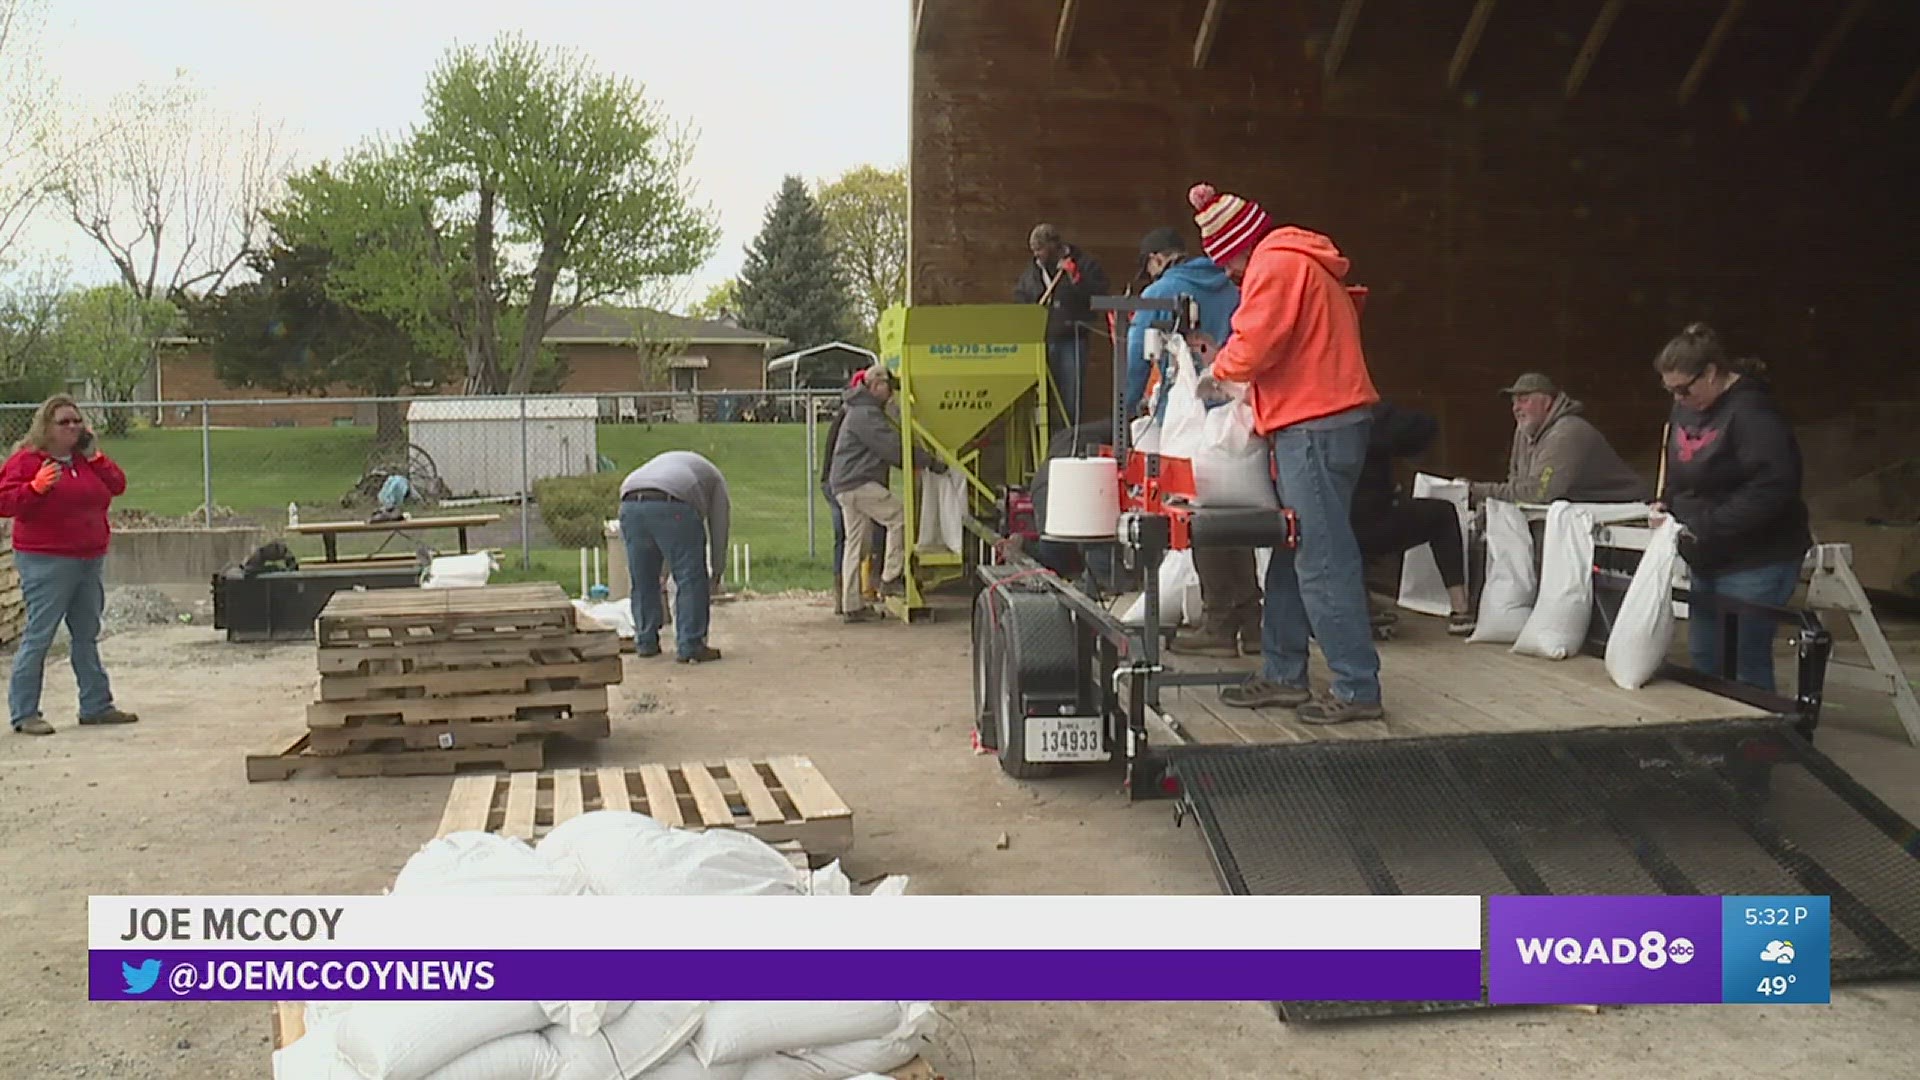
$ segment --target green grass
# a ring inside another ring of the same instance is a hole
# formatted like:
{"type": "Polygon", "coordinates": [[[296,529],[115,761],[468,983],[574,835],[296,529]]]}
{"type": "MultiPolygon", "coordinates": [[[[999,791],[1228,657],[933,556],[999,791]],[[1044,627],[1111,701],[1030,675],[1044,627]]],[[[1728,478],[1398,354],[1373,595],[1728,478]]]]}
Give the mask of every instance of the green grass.
{"type": "MultiPolygon", "coordinates": [[[[730,541],[752,545],[754,588],[758,591],[831,586],[832,521],[816,480],[821,449],[808,469],[804,424],[600,425],[598,447],[622,475],[661,450],[690,449],[711,458],[727,477],[733,510],[730,541]],[[809,557],[808,500],[813,499],[813,556],[809,557]]],[[[373,445],[372,432],[363,428],[288,428],[284,429],[217,429],[209,433],[214,503],[268,526],[283,523],[288,502],[298,502],[307,520],[340,515],[339,499],[359,480],[373,445]]],[[[172,517],[192,513],[204,503],[200,431],[146,428],[103,441],[103,447],[129,474],[129,490],[115,505],[172,517]]],[[[517,529],[509,539],[487,541],[503,551],[499,580],[558,580],[573,590],[578,584],[578,550],[549,547],[533,550],[533,570],[522,570],[517,529]]],[[[303,556],[320,552],[318,539],[304,538],[293,547],[303,556]]],[[[826,424],[814,428],[823,448],[826,424]]],[[[512,507],[505,507],[502,521],[512,521],[512,507]]],[[[608,505],[606,517],[617,515],[617,505],[608,505]]]]}

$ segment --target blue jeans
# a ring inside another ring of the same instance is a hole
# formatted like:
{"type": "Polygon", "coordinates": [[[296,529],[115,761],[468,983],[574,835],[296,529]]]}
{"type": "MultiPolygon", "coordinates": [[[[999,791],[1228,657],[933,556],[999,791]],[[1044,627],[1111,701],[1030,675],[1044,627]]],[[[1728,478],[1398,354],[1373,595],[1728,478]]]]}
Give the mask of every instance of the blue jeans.
{"type": "Polygon", "coordinates": [[[1372,637],[1361,554],[1350,520],[1352,498],[1366,456],[1372,421],[1364,419],[1328,428],[1293,426],[1269,435],[1277,470],[1277,491],[1283,505],[1293,510],[1298,518],[1299,548],[1274,548],[1266,573],[1262,631],[1263,677],[1295,688],[1308,686],[1309,637],[1316,639],[1334,676],[1333,695],[1341,701],[1380,704],[1379,659],[1372,637]]]}
{"type": "Polygon", "coordinates": [[[705,645],[709,626],[710,578],[707,529],[703,516],[690,505],[675,501],[623,500],[619,517],[632,582],[631,604],[636,633],[636,648],[644,653],[658,650],[665,616],[659,583],[663,566],[671,571],[676,588],[675,629],[677,655],[683,659],[695,655],[705,645]]]}
{"type": "Polygon", "coordinates": [[[112,689],[97,648],[104,607],[103,558],[81,559],[14,551],[14,560],[20,578],[27,617],[26,626],[14,660],[9,687],[10,720],[14,727],[40,715],[45,658],[61,622],[65,621],[71,637],[70,660],[78,687],[80,717],[95,717],[113,708],[112,689]]]}
{"type": "MultiPolygon", "coordinates": [[[[1687,643],[1695,670],[1722,678],[1728,677],[1722,666],[1723,615],[1713,597],[1722,596],[1770,606],[1784,606],[1796,588],[1802,561],[1796,561],[1721,573],[1691,572],[1687,643]]],[[[1772,648],[1778,624],[1772,619],[1742,614],[1737,616],[1736,681],[1772,694],[1776,690],[1772,648]]]]}
{"type": "Polygon", "coordinates": [[[1047,363],[1059,395],[1058,408],[1064,416],[1068,427],[1078,426],[1086,404],[1082,401],[1085,365],[1083,332],[1077,327],[1071,332],[1049,339],[1047,347],[1047,363]]]}

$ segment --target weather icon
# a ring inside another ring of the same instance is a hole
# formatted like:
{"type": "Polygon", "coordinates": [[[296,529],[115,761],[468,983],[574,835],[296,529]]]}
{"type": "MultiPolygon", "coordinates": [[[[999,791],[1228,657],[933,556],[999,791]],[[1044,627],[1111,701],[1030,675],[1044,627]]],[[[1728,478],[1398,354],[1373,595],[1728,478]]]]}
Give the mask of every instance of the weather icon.
{"type": "Polygon", "coordinates": [[[1761,954],[1760,958],[1762,962],[1771,962],[1784,965],[1793,963],[1795,956],[1794,948],[1791,942],[1778,940],[1774,940],[1769,942],[1761,954]]]}

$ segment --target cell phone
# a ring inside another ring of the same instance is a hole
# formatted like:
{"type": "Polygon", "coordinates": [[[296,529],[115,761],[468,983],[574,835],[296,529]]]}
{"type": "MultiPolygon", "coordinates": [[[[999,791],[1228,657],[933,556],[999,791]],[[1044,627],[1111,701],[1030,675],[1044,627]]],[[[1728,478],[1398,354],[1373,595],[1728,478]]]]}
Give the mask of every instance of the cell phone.
{"type": "Polygon", "coordinates": [[[91,449],[94,439],[94,434],[89,428],[83,431],[76,444],[76,450],[83,453],[91,449]]]}

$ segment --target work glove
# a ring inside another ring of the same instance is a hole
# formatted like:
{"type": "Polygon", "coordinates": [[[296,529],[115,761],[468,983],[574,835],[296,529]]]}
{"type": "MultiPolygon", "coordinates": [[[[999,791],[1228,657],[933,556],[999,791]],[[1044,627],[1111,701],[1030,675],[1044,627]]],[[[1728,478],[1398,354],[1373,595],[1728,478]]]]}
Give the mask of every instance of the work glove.
{"type": "Polygon", "coordinates": [[[1210,404],[1231,401],[1231,394],[1209,369],[1201,374],[1196,385],[1196,393],[1200,400],[1210,404]]]}
{"type": "Polygon", "coordinates": [[[1077,283],[1082,279],[1075,260],[1069,257],[1061,260],[1060,266],[1070,280],[1077,283]]]}
{"type": "Polygon", "coordinates": [[[47,460],[30,482],[30,487],[36,494],[44,495],[59,481],[61,470],[59,464],[47,460]]]}

